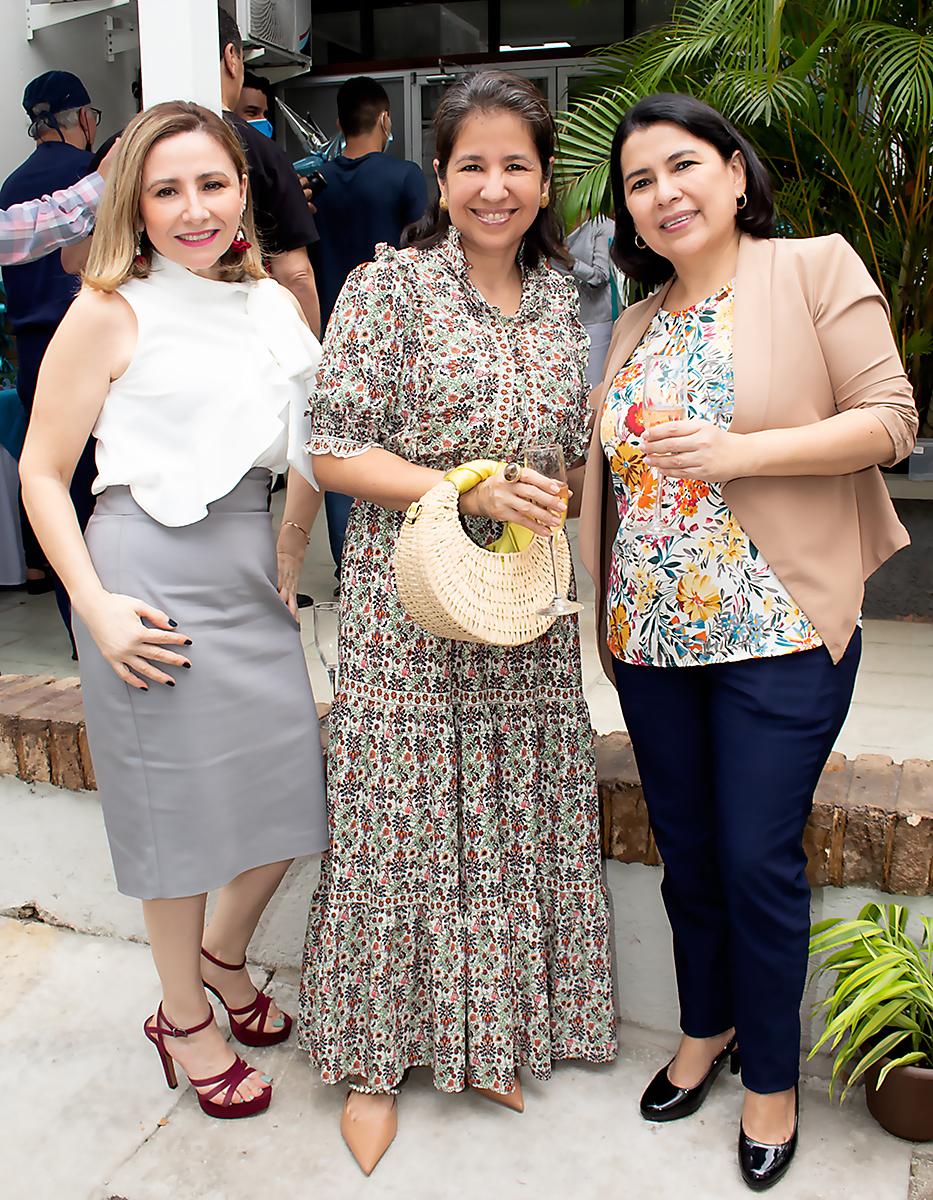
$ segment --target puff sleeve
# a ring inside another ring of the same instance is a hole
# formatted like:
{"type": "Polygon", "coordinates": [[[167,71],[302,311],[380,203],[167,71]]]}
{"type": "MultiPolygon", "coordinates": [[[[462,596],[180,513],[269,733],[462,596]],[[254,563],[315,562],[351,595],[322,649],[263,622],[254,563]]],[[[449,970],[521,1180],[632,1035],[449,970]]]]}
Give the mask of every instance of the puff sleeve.
{"type": "Polygon", "coordinates": [[[411,301],[405,291],[405,253],[380,245],[375,260],[356,268],[346,279],[327,327],[322,355],[311,398],[311,432],[307,447],[309,453],[351,457],[385,444],[398,420],[397,400],[401,389],[407,332],[412,324],[411,301]]]}

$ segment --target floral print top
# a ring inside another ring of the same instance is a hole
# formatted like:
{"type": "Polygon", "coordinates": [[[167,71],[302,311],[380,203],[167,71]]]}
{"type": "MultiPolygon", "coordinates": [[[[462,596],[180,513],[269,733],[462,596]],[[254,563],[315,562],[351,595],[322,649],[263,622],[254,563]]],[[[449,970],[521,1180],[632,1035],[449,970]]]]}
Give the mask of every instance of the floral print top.
{"type": "Polygon", "coordinates": [[[665,479],[662,491],[662,520],[674,526],[673,534],[659,538],[629,533],[650,516],[655,502],[656,476],[645,467],[641,445],[641,396],[644,360],[649,355],[681,353],[687,356],[687,417],[698,417],[728,428],[734,404],[732,351],[734,319],[734,286],[731,282],[714,295],[689,308],[675,312],[659,310],[627,363],[614,378],[603,412],[599,436],[610,465],[621,524],[613,550],[607,593],[608,645],[614,656],[633,665],[696,666],[787,654],[822,646],[821,638],[738,523],[725,501],[719,483],[665,479]]]}

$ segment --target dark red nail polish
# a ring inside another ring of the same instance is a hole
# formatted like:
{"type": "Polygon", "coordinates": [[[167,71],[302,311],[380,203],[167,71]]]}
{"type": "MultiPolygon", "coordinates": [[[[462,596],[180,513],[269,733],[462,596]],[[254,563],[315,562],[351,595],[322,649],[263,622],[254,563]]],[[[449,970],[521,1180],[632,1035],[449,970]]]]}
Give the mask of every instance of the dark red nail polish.
{"type": "Polygon", "coordinates": [[[193,643],[191,639],[186,639],[184,643],[182,643],[186,646],[191,646],[193,643]]]}
{"type": "Polygon", "coordinates": [[[191,667],[191,663],[187,662],[183,663],[183,665],[184,669],[190,669],[191,667]]]}

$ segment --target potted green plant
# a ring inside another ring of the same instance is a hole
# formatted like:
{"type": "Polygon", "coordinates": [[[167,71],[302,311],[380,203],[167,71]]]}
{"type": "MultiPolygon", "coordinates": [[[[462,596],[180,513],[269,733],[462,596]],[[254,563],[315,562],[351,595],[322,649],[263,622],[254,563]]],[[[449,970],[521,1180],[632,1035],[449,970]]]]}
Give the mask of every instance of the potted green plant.
{"type": "Polygon", "coordinates": [[[933,1140],[933,918],[919,916],[923,932],[918,942],[907,931],[911,912],[903,905],[866,904],[856,920],[829,919],[813,926],[810,947],[811,956],[824,956],[814,972],[814,977],[833,976],[829,993],[815,1008],[823,1014],[824,1028],[809,1057],[826,1047],[835,1056],[829,1090],[831,1098],[840,1080],[845,1079],[841,1100],[858,1081],[865,1081],[867,1107],[882,1126],[895,1135],[912,1140],[933,1140]]]}

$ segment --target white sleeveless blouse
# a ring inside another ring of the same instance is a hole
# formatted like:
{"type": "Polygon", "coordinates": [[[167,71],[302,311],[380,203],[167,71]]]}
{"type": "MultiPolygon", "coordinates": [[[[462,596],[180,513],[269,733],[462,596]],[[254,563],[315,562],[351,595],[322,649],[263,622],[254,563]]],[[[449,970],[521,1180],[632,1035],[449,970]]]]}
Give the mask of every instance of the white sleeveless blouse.
{"type": "Polygon", "coordinates": [[[235,283],[210,280],[156,254],[148,279],[132,279],[117,289],[134,310],[138,325],[138,343],[126,372],[112,384],[94,429],[98,475],[91,489],[95,495],[114,485],[127,485],[138,506],[166,527],[193,524],[207,515],[207,505],[230,492],[251,467],[265,467],[276,473],[291,465],[315,486],[310,457],[303,448],[310,434],[308,398],[321,353],[320,344],[300,318],[285,290],[272,279],[235,283]]]}

